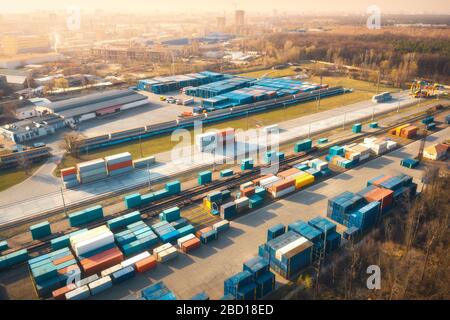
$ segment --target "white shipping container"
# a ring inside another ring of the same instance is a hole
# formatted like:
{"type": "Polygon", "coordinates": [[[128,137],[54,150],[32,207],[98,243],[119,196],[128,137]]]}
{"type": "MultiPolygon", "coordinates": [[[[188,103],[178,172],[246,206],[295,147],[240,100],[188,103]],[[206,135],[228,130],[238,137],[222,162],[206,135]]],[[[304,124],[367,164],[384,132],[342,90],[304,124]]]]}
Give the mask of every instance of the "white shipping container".
{"type": "Polygon", "coordinates": [[[154,156],[150,156],[145,158],[135,160],[134,159],[133,164],[135,168],[144,168],[148,166],[146,165],[151,165],[155,163],[156,161],[156,160],[154,156]]]}
{"type": "Polygon", "coordinates": [[[277,258],[280,262],[283,256],[283,255],[292,250],[302,245],[309,241],[305,238],[304,237],[300,237],[292,242],[277,250],[275,254],[276,260],[277,258]]]}
{"type": "Polygon", "coordinates": [[[78,242],[83,241],[85,240],[106,232],[110,231],[106,225],[102,225],[102,226],[88,230],[84,232],[75,235],[71,237],[70,238],[70,242],[72,246],[78,242]]]}
{"type": "Polygon", "coordinates": [[[90,295],[89,287],[86,285],[81,287],[80,287],[65,294],[66,300],[80,300],[87,299],[90,295]]]}
{"type": "Polygon", "coordinates": [[[140,261],[152,255],[147,251],[145,251],[133,257],[128,259],[121,262],[121,266],[124,268],[129,266],[133,266],[135,263],[140,261]]]}
{"type": "Polygon", "coordinates": [[[268,188],[270,187],[277,182],[281,180],[283,180],[279,177],[275,176],[270,176],[272,177],[269,177],[260,181],[259,183],[261,187],[268,188]]]}
{"type": "Polygon", "coordinates": [[[103,167],[105,167],[105,163],[104,159],[95,159],[97,160],[93,160],[80,163],[77,164],[77,169],[79,172],[84,171],[82,172],[100,168],[103,167]]]}
{"type": "Polygon", "coordinates": [[[111,165],[128,161],[132,161],[132,157],[130,153],[129,152],[125,152],[119,154],[108,156],[104,158],[107,164],[110,165],[111,165]]]}
{"type": "Polygon", "coordinates": [[[225,225],[229,225],[231,223],[227,220],[222,220],[218,222],[214,224],[213,224],[212,228],[215,230],[219,229],[220,228],[225,225]]]}
{"type": "Polygon", "coordinates": [[[271,192],[272,197],[274,198],[278,198],[283,196],[294,191],[295,191],[295,186],[294,186],[287,188],[278,192],[272,191],[271,192]]]}
{"type": "Polygon", "coordinates": [[[361,155],[360,160],[360,161],[368,159],[370,157],[370,153],[365,153],[367,154],[361,155]]]}
{"type": "Polygon", "coordinates": [[[394,141],[387,141],[387,149],[390,150],[395,149],[397,147],[397,143],[394,141]]]}
{"type": "Polygon", "coordinates": [[[87,170],[79,173],[79,177],[84,178],[89,178],[89,177],[103,174],[107,174],[107,172],[106,167],[102,168],[99,168],[91,170],[87,170]]]}
{"type": "Polygon", "coordinates": [[[113,273],[122,269],[122,265],[120,264],[118,264],[102,271],[101,272],[101,277],[105,277],[113,273]]]}
{"type": "Polygon", "coordinates": [[[241,198],[234,200],[235,205],[236,203],[236,208],[239,209],[239,208],[248,207],[249,203],[249,198],[247,197],[241,197],[241,198]]]}
{"type": "Polygon", "coordinates": [[[85,121],[96,118],[96,116],[95,111],[94,113],[90,113],[86,114],[80,116],[79,120],[80,122],[85,121]]]}
{"type": "Polygon", "coordinates": [[[175,247],[171,247],[159,253],[157,257],[157,261],[162,262],[164,262],[163,263],[173,259],[178,256],[178,251],[175,247]]]}
{"type": "Polygon", "coordinates": [[[110,276],[105,276],[93,282],[89,283],[89,285],[88,285],[91,295],[93,296],[102,292],[112,287],[112,282],[110,276]]]}
{"type": "Polygon", "coordinates": [[[72,246],[73,249],[76,255],[79,256],[91,251],[95,250],[107,245],[115,243],[114,242],[114,236],[112,232],[106,232],[89,239],[88,239],[84,241],[81,241],[72,246]]]}
{"type": "Polygon", "coordinates": [[[252,187],[253,186],[253,182],[250,181],[250,182],[245,183],[240,185],[240,190],[242,190],[248,187],[252,187]]]}
{"type": "Polygon", "coordinates": [[[153,255],[155,255],[157,257],[159,253],[172,247],[172,244],[168,243],[165,244],[160,246],[153,249],[153,255]]]}
{"type": "Polygon", "coordinates": [[[194,238],[195,238],[195,235],[191,233],[192,234],[189,234],[183,237],[178,239],[177,242],[177,244],[180,248],[181,246],[181,244],[194,238]]]}

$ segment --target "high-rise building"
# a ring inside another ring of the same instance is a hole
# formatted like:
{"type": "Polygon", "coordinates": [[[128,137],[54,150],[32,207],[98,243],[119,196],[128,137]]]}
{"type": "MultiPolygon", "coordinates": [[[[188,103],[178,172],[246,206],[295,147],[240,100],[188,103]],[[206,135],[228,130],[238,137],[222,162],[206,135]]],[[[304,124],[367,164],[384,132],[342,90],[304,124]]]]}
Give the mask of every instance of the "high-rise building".
{"type": "Polygon", "coordinates": [[[217,17],[217,31],[220,32],[224,32],[225,30],[226,22],[225,17],[217,17]]]}
{"type": "Polygon", "coordinates": [[[2,53],[5,55],[13,55],[26,53],[30,53],[47,52],[51,51],[51,47],[50,38],[45,35],[41,36],[33,35],[29,35],[25,36],[22,35],[18,36],[5,36],[1,38],[2,48],[2,53]]]}
{"type": "Polygon", "coordinates": [[[244,27],[245,11],[243,10],[236,10],[235,13],[235,23],[236,33],[239,34],[243,32],[244,27]]]}

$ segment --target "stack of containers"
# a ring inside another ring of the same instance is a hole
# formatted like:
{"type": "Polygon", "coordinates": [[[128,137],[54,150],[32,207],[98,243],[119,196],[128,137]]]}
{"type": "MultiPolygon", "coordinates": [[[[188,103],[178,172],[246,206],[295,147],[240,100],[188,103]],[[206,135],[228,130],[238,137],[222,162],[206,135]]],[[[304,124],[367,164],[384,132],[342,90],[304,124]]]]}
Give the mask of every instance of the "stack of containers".
{"type": "Polygon", "coordinates": [[[242,212],[248,208],[249,206],[249,198],[244,196],[235,200],[234,203],[236,207],[236,212],[238,213],[242,212]]]}
{"type": "Polygon", "coordinates": [[[163,263],[173,259],[177,257],[178,253],[177,249],[169,243],[164,244],[164,245],[157,247],[153,250],[153,254],[158,262],[162,262],[163,263]]]}
{"type": "Polygon", "coordinates": [[[78,281],[72,282],[67,285],[63,287],[53,291],[52,294],[53,298],[57,300],[78,300],[87,298],[90,294],[89,290],[86,291],[86,286],[89,286],[89,284],[99,279],[98,275],[92,275],[92,276],[82,279],[78,281]]]}
{"type": "Polygon", "coordinates": [[[76,231],[75,231],[62,236],[56,238],[51,240],[50,242],[51,244],[52,250],[56,250],[61,249],[66,247],[70,247],[70,237],[75,235],[80,234],[87,231],[89,229],[81,229],[76,231]]]}
{"type": "MultiPolygon", "coordinates": [[[[253,280],[256,285],[256,299],[260,299],[273,291],[275,287],[275,275],[269,271],[270,267],[269,261],[263,257],[257,256],[243,263],[243,271],[247,271],[251,273],[253,277],[253,280]]],[[[236,297],[240,297],[239,293],[236,297]]]]}
{"type": "Polygon", "coordinates": [[[122,261],[123,259],[123,254],[115,244],[113,233],[105,226],[101,226],[73,236],[70,239],[71,246],[73,251],[78,258],[84,272],[88,275],[100,272],[102,270],[110,267],[122,261]]]}
{"type": "Polygon", "coordinates": [[[151,255],[140,260],[135,263],[135,267],[137,272],[142,273],[150,270],[156,267],[156,265],[157,261],[155,256],[151,255]]]}
{"type": "Polygon", "coordinates": [[[362,145],[370,149],[375,155],[379,155],[383,154],[388,151],[387,146],[387,141],[383,138],[377,138],[371,137],[373,138],[366,138],[364,139],[364,143],[362,145]]]}
{"type": "Polygon", "coordinates": [[[113,176],[119,175],[133,170],[133,163],[131,154],[129,152],[125,152],[123,153],[122,153],[105,157],[104,158],[106,165],[108,173],[108,175],[113,176]]]}
{"type": "Polygon", "coordinates": [[[311,149],[312,147],[312,140],[310,139],[304,139],[306,140],[302,140],[296,143],[294,147],[294,152],[305,152],[311,149]]]}
{"type": "Polygon", "coordinates": [[[179,218],[179,219],[172,221],[171,224],[174,228],[178,230],[179,229],[186,226],[187,224],[188,226],[188,220],[184,218],[179,218]]]}
{"type": "Polygon", "coordinates": [[[26,261],[29,257],[27,249],[20,249],[22,250],[15,251],[2,256],[0,256],[0,270],[7,268],[19,263],[26,261]]]}
{"type": "Polygon", "coordinates": [[[232,276],[224,281],[224,295],[231,295],[238,300],[256,300],[256,290],[257,286],[253,281],[253,274],[248,271],[244,271],[236,274],[232,276]]]}
{"type": "Polygon", "coordinates": [[[341,242],[341,238],[340,234],[336,230],[336,225],[327,219],[319,216],[318,216],[308,221],[308,224],[319,230],[323,234],[323,238],[326,242],[326,253],[329,253],[339,248],[341,242]]]}
{"type": "Polygon", "coordinates": [[[253,159],[251,158],[246,158],[248,159],[243,159],[241,163],[241,170],[246,170],[253,169],[253,159]]]}
{"type": "Polygon", "coordinates": [[[313,245],[313,259],[317,258],[319,252],[323,246],[323,242],[322,240],[323,236],[322,231],[317,229],[313,227],[309,224],[301,220],[298,220],[288,225],[288,231],[293,231],[309,240],[313,245]]]}
{"type": "Polygon", "coordinates": [[[249,208],[253,209],[258,207],[262,205],[265,199],[260,196],[255,194],[250,197],[249,198],[249,208]]]}
{"type": "Polygon", "coordinates": [[[268,229],[267,234],[267,241],[271,240],[285,233],[285,231],[286,227],[282,224],[278,224],[268,229]]]}
{"type": "Polygon", "coordinates": [[[405,158],[400,161],[401,166],[403,166],[411,169],[416,168],[419,164],[420,163],[419,160],[414,159],[410,158],[405,158]]]}
{"type": "Polygon", "coordinates": [[[44,221],[44,222],[34,225],[30,226],[29,229],[31,233],[33,241],[34,240],[36,240],[44,238],[50,235],[51,235],[51,229],[50,225],[48,221],[44,221]]]}
{"type": "Polygon", "coordinates": [[[373,184],[357,193],[362,196],[368,202],[380,202],[380,212],[384,214],[392,207],[393,203],[393,191],[391,190],[375,187],[373,184]]]}
{"type": "Polygon", "coordinates": [[[131,278],[136,274],[135,270],[133,266],[128,266],[112,273],[110,276],[113,283],[114,284],[120,283],[131,278]]]}
{"type": "Polygon", "coordinates": [[[230,228],[230,222],[227,220],[222,220],[218,222],[217,222],[212,225],[213,230],[215,230],[219,233],[220,232],[222,232],[230,228]]]}
{"type": "Polygon", "coordinates": [[[269,189],[268,190],[273,198],[278,198],[290,193],[296,190],[296,180],[294,179],[284,179],[286,180],[279,181],[271,185],[269,189]]]}
{"type": "Polygon", "coordinates": [[[160,220],[163,221],[172,222],[180,219],[180,211],[179,207],[172,207],[161,212],[159,215],[160,220]]]}
{"type": "Polygon", "coordinates": [[[357,194],[350,192],[344,192],[333,198],[328,200],[327,217],[331,218],[332,220],[336,221],[341,224],[346,224],[348,214],[352,213],[360,208],[366,203],[363,197],[357,194]]]}
{"type": "Polygon", "coordinates": [[[62,181],[62,182],[65,187],[66,188],[70,188],[78,185],[79,183],[77,179],[77,169],[74,167],[68,167],[70,168],[61,169],[60,174],[62,181]]]}
{"type": "Polygon", "coordinates": [[[36,292],[39,297],[44,297],[48,295],[65,284],[70,277],[74,277],[76,274],[80,274],[80,269],[75,258],[68,247],[48,253],[29,260],[28,264],[33,282],[36,292]]]}
{"type": "Polygon", "coordinates": [[[99,293],[103,292],[112,287],[112,280],[110,276],[105,276],[107,277],[100,278],[88,284],[89,290],[92,296],[98,295],[99,293]]]}
{"type": "Polygon", "coordinates": [[[226,219],[228,220],[234,218],[237,213],[236,203],[233,201],[221,205],[220,208],[220,216],[222,219],[226,219]]]}
{"type": "Polygon", "coordinates": [[[222,200],[222,192],[220,191],[216,191],[209,193],[203,200],[203,204],[207,209],[212,210],[213,208],[213,203],[219,205],[221,204],[222,200]]]}
{"type": "Polygon", "coordinates": [[[349,214],[348,217],[347,227],[355,227],[361,230],[366,230],[372,228],[376,224],[380,211],[380,202],[376,201],[368,204],[360,208],[356,211],[349,214]]]}
{"type": "Polygon", "coordinates": [[[87,183],[97,181],[106,178],[108,174],[105,161],[104,159],[99,159],[77,164],[77,178],[80,183],[87,183]]]}
{"type": "Polygon", "coordinates": [[[156,233],[163,243],[166,243],[177,240],[180,236],[180,231],[174,228],[169,222],[166,221],[162,221],[152,225],[151,227],[155,233],[156,233]]]}
{"type": "Polygon", "coordinates": [[[203,185],[212,181],[212,172],[210,171],[203,171],[198,174],[198,183],[199,185],[203,185]]]}
{"type": "Polygon", "coordinates": [[[178,239],[177,242],[178,246],[182,252],[187,253],[201,246],[201,241],[192,233],[178,239]]]}
{"type": "Polygon", "coordinates": [[[121,228],[136,222],[141,221],[141,215],[139,211],[135,211],[130,213],[129,213],[119,217],[111,219],[107,221],[107,225],[110,230],[113,230],[121,228]]]}
{"type": "Polygon", "coordinates": [[[310,265],[312,261],[312,252],[313,244],[305,238],[292,231],[289,231],[269,241],[264,245],[260,247],[259,255],[269,260],[271,268],[285,278],[288,279],[290,278],[304,268],[310,265]]]}
{"type": "Polygon", "coordinates": [[[279,177],[275,176],[271,175],[273,176],[264,177],[264,178],[259,180],[259,186],[266,189],[267,190],[269,190],[274,184],[279,182],[283,180],[279,177]]]}
{"type": "Polygon", "coordinates": [[[207,227],[200,230],[195,233],[196,237],[198,237],[203,244],[206,244],[212,241],[217,239],[218,235],[218,230],[215,229],[214,230],[212,226],[211,227],[207,227]]]}
{"type": "Polygon", "coordinates": [[[367,160],[370,156],[370,148],[368,148],[360,144],[353,143],[353,144],[348,145],[344,146],[345,152],[345,157],[350,160],[353,160],[355,157],[355,155],[358,155],[359,161],[367,160]]]}
{"type": "MultiPolygon", "coordinates": [[[[408,126],[401,129],[400,132],[399,136],[405,138],[410,139],[415,137],[416,136],[418,131],[418,127],[414,126],[408,126]]],[[[427,128],[428,130],[428,127],[427,128]]]]}
{"type": "Polygon", "coordinates": [[[141,291],[141,297],[145,299],[146,300],[176,300],[176,298],[173,292],[168,289],[166,285],[162,282],[158,282],[146,288],[141,291]]]}
{"type": "Polygon", "coordinates": [[[75,227],[92,222],[93,221],[103,218],[104,215],[102,206],[98,205],[93,207],[92,207],[79,211],[72,213],[68,215],[69,221],[71,227],[75,227]]]}
{"type": "Polygon", "coordinates": [[[126,230],[115,234],[115,240],[116,242],[122,250],[125,256],[128,256],[149,248],[150,247],[158,243],[158,238],[148,225],[142,221],[138,221],[127,226],[126,230]]]}

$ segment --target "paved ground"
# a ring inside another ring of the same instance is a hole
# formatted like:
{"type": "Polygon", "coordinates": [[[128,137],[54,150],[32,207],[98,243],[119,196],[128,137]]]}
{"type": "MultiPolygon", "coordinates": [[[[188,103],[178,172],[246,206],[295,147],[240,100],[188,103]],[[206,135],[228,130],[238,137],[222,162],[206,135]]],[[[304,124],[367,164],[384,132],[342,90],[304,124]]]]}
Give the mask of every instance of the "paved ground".
{"type": "MultiPolygon", "coordinates": [[[[97,119],[80,124],[79,129],[83,134],[89,137],[95,136],[117,131],[125,130],[147,125],[152,125],[163,122],[174,120],[184,111],[192,111],[194,105],[186,106],[166,103],[158,98],[161,96],[144,91],[140,91],[138,92],[149,97],[149,105],[144,106],[133,109],[127,110],[122,113],[101,119],[97,119]]],[[[177,93],[171,93],[170,95],[178,98],[187,99],[188,96],[177,93]]]]}
{"type": "MultiPolygon", "coordinates": [[[[395,174],[404,173],[413,176],[415,182],[420,184],[422,171],[404,168],[399,165],[401,159],[407,156],[416,156],[420,142],[415,142],[389,154],[371,161],[362,166],[346,172],[286,198],[255,211],[231,222],[232,228],[226,232],[217,240],[196,250],[190,255],[181,254],[174,260],[166,264],[158,264],[155,269],[131,279],[94,298],[97,299],[120,299],[141,289],[157,281],[163,281],[175,294],[179,299],[188,299],[195,294],[201,291],[206,291],[212,299],[219,299],[223,294],[223,281],[233,274],[242,270],[242,263],[257,254],[257,246],[265,242],[267,228],[278,223],[289,224],[299,219],[308,220],[318,215],[326,216],[327,199],[345,191],[357,192],[366,186],[366,182],[372,177],[382,174],[395,174]]],[[[450,136],[450,127],[430,136],[427,145],[436,143],[450,136]]],[[[277,282],[283,281],[277,274],[277,282]]],[[[346,227],[340,226],[338,231],[346,227]]]]}
{"type": "MultiPolygon", "coordinates": [[[[141,170],[125,175],[81,186],[80,188],[63,192],[65,204],[72,204],[84,200],[97,197],[108,192],[118,191],[126,187],[144,184],[150,179],[154,180],[178,175],[186,171],[212,166],[214,162],[224,162],[232,159],[229,153],[225,155],[201,153],[194,150],[190,146],[155,155],[159,164],[150,169],[150,173],[146,170],[141,170]]],[[[51,175],[52,164],[48,163],[41,172],[18,185],[8,189],[0,193],[0,224],[10,222],[25,217],[41,213],[56,208],[62,207],[63,201],[60,190],[61,185],[58,179],[51,175]]],[[[321,112],[300,118],[287,121],[280,124],[279,142],[282,143],[311,134],[343,126],[344,122],[348,124],[374,115],[384,113],[408,106],[415,102],[404,92],[396,95],[396,100],[390,103],[376,104],[369,102],[359,103],[328,111],[321,112]]],[[[236,154],[243,158],[248,150],[255,151],[267,146],[261,145],[258,137],[246,138],[246,132],[237,135],[237,149],[236,154]]]]}

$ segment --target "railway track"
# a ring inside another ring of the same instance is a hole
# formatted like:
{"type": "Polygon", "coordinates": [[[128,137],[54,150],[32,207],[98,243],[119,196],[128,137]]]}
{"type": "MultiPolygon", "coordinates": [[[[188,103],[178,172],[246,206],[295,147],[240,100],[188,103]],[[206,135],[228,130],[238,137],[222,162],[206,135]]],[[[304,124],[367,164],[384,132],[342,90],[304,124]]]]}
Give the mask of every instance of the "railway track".
{"type": "MultiPolygon", "coordinates": [[[[209,193],[214,190],[221,189],[234,189],[244,182],[251,180],[259,176],[262,168],[267,168],[269,165],[262,165],[249,170],[242,171],[231,176],[225,179],[216,180],[207,185],[199,186],[184,191],[180,194],[169,197],[143,207],[134,209],[123,210],[83,226],[83,228],[94,228],[104,224],[106,221],[137,210],[141,212],[142,221],[148,221],[158,215],[160,211],[172,207],[177,206],[181,208],[191,205],[203,199],[209,193]]],[[[295,164],[309,159],[327,154],[328,148],[319,149],[315,147],[306,153],[304,152],[287,156],[279,162],[279,169],[283,170],[291,167],[295,164]]],[[[16,250],[27,249],[29,254],[43,252],[51,247],[50,241],[56,238],[77,230],[79,228],[71,228],[50,236],[42,240],[25,244],[16,250]]],[[[406,123],[414,122],[422,119],[426,116],[422,114],[409,119],[384,128],[381,128],[373,132],[365,133],[356,137],[352,137],[335,142],[338,144],[347,144],[357,142],[363,140],[366,136],[379,135],[388,132],[392,129],[406,123]]],[[[448,109],[434,110],[430,115],[436,115],[448,109]]],[[[371,157],[369,161],[374,158],[371,157]]]]}

